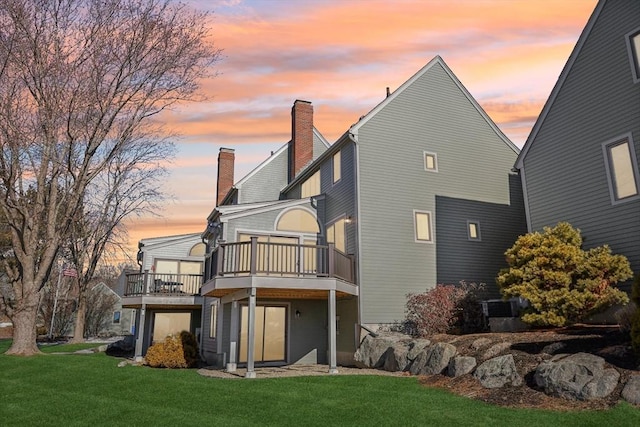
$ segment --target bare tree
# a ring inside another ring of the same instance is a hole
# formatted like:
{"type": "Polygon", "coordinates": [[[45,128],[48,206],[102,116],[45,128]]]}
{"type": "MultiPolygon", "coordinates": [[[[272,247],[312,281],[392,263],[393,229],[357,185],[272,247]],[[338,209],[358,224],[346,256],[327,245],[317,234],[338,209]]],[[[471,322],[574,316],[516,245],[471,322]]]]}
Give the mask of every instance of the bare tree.
{"type": "Polygon", "coordinates": [[[63,242],[68,238],[71,225],[81,212],[91,185],[121,156],[140,145],[152,144],[158,134],[153,129],[152,117],[180,101],[196,99],[199,78],[209,75],[210,66],[220,57],[209,39],[207,16],[167,0],[5,0],[0,3],[0,150],[0,209],[10,229],[12,246],[11,253],[2,255],[2,264],[11,286],[2,295],[8,314],[14,325],[14,338],[8,354],[36,354],[36,314],[39,297],[63,242]]]}
{"type": "Polygon", "coordinates": [[[119,153],[90,185],[81,210],[71,225],[69,241],[64,245],[68,252],[67,258],[75,266],[78,273],[78,303],[73,342],[82,342],[85,335],[85,319],[94,319],[89,314],[99,312],[87,304],[91,302],[102,303],[103,299],[87,299],[87,289],[93,279],[100,261],[107,255],[119,252],[126,241],[126,231],[123,227],[123,220],[132,215],[154,210],[156,203],[163,199],[161,188],[165,171],[160,162],[170,156],[170,145],[162,141],[156,141],[145,135],[146,143],[132,144],[129,150],[119,153]]]}

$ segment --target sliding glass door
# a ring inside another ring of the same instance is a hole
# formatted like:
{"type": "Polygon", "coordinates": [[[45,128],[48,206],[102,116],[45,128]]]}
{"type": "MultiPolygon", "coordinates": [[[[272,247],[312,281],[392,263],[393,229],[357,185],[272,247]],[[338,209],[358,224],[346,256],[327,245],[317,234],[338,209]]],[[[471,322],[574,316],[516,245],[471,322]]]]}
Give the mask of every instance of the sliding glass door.
{"type": "MultiPolygon", "coordinates": [[[[254,346],[254,363],[286,361],[286,319],[287,309],[283,306],[256,306],[254,346]]],[[[247,362],[248,326],[248,306],[241,306],[241,323],[239,361],[242,363],[247,362]]]]}

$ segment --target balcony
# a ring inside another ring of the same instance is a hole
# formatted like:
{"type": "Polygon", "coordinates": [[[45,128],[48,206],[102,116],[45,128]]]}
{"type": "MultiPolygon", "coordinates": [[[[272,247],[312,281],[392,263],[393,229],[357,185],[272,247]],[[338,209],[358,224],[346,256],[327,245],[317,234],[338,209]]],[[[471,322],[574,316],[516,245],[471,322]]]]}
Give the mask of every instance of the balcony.
{"type": "Polygon", "coordinates": [[[191,296],[195,295],[199,295],[203,276],[200,274],[164,274],[143,272],[145,273],[130,273],[126,275],[125,297],[133,296],[154,295],[168,296],[170,295],[183,296],[187,295],[191,296]]]}
{"type": "Polygon", "coordinates": [[[271,288],[270,296],[281,296],[273,292],[274,287],[281,290],[288,289],[290,297],[300,296],[305,289],[307,294],[314,291],[323,291],[329,289],[345,288],[345,294],[358,295],[355,289],[355,261],[353,257],[336,249],[333,244],[325,245],[308,245],[281,243],[259,242],[257,237],[252,237],[250,241],[221,244],[205,257],[205,283],[203,287],[203,295],[207,295],[220,297],[243,288],[263,288],[261,294],[266,297],[266,288],[271,288]]]}

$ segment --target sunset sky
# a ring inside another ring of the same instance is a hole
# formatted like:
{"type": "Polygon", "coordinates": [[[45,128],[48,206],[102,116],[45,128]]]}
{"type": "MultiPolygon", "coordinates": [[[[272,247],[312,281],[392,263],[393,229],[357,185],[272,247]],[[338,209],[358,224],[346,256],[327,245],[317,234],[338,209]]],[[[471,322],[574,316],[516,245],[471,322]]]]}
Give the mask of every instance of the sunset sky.
{"type": "Polygon", "coordinates": [[[332,143],[354,123],[382,100],[387,86],[393,91],[435,56],[439,54],[489,115],[515,144],[521,147],[597,2],[593,0],[220,0],[188,0],[194,7],[212,12],[212,35],[217,47],[223,49],[222,58],[213,71],[218,75],[202,83],[202,91],[208,98],[207,102],[183,105],[159,118],[169,129],[183,135],[176,142],[177,156],[169,167],[170,172],[165,189],[172,197],[158,217],[138,218],[128,223],[131,257],[135,257],[137,240],[145,238],[202,231],[215,202],[217,152],[220,147],[234,148],[236,155],[236,182],[290,138],[290,109],[295,99],[304,99],[314,103],[314,126],[332,143]]]}

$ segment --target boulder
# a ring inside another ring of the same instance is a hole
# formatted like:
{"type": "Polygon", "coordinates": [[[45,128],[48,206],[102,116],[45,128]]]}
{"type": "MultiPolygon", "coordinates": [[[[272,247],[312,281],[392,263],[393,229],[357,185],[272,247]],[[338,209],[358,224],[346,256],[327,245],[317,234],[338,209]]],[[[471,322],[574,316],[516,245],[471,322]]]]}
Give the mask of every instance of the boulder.
{"type": "Polygon", "coordinates": [[[432,346],[425,348],[423,352],[419,353],[415,360],[413,362],[410,367],[410,372],[415,375],[425,375],[440,374],[447,368],[451,358],[455,355],[457,350],[453,345],[446,343],[437,343],[432,346]]]}
{"type": "Polygon", "coordinates": [[[510,348],[512,344],[509,342],[503,342],[495,344],[486,350],[482,356],[482,359],[485,360],[493,358],[504,352],[510,348]]]}
{"type": "Polygon", "coordinates": [[[447,375],[451,377],[456,377],[467,374],[473,371],[477,363],[475,357],[465,356],[454,356],[450,361],[448,366],[447,375]]]}
{"type": "Polygon", "coordinates": [[[608,396],[617,386],[620,374],[614,369],[605,369],[605,360],[598,356],[586,353],[578,353],[569,356],[565,355],[554,356],[551,360],[541,363],[535,370],[534,379],[538,387],[542,388],[546,394],[558,397],[576,400],[590,400],[608,396]]]}
{"type": "Polygon", "coordinates": [[[409,349],[406,344],[401,342],[397,342],[391,347],[389,347],[384,356],[384,363],[382,367],[385,371],[394,372],[400,371],[404,371],[408,364],[407,356],[409,349]]]}
{"type": "Polygon", "coordinates": [[[636,405],[640,405],[640,375],[632,375],[627,381],[621,393],[622,398],[626,401],[632,404],[636,405]]]}
{"type": "Polygon", "coordinates": [[[135,350],[135,340],[133,335],[129,335],[118,341],[112,343],[107,346],[106,350],[106,354],[110,356],[121,357],[133,357],[135,350]]]}
{"type": "Polygon", "coordinates": [[[431,345],[431,341],[427,339],[417,339],[409,342],[409,350],[407,354],[407,358],[409,362],[413,362],[421,352],[430,345],[431,345]]]}
{"type": "Polygon", "coordinates": [[[486,388],[498,388],[510,383],[513,386],[520,386],[523,382],[522,378],[518,373],[516,368],[514,359],[512,353],[487,360],[477,367],[473,375],[486,388]]]}
{"type": "Polygon", "coordinates": [[[566,348],[566,344],[562,342],[555,342],[545,346],[541,351],[541,353],[549,354],[550,355],[554,355],[558,353],[566,348]]]}
{"type": "Polygon", "coordinates": [[[366,335],[354,355],[355,365],[360,368],[380,368],[384,366],[387,356],[387,352],[390,348],[395,346],[399,342],[406,341],[407,337],[403,335],[377,335],[379,336],[366,335]]]}

